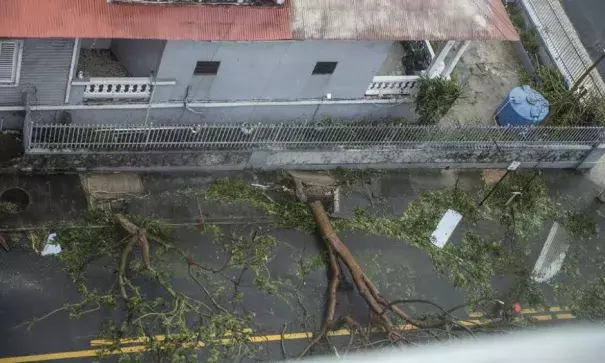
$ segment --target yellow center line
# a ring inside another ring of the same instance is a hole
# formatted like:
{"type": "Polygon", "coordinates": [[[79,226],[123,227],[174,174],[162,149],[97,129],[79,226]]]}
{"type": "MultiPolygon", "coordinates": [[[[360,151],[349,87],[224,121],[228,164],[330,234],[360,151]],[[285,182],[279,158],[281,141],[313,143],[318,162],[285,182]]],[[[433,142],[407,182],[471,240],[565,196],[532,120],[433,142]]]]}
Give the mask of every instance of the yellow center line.
{"type": "MultiPolygon", "coordinates": [[[[148,345],[134,345],[114,350],[95,349],[32,355],[16,357],[0,358],[0,363],[16,363],[37,362],[91,357],[95,357],[102,353],[105,356],[143,352],[147,350],[148,345]]],[[[302,332],[296,333],[266,335],[253,336],[248,338],[249,341],[254,343],[271,342],[283,340],[292,340],[309,339],[313,337],[313,332],[302,332]]],[[[350,330],[345,329],[328,332],[328,336],[345,336],[350,334],[350,330]]],[[[133,343],[146,342],[148,338],[144,337],[142,338],[129,338],[121,340],[119,343],[133,343]]],[[[458,323],[462,325],[478,325],[485,324],[486,321],[459,321],[458,323]]],[[[93,340],[95,345],[110,345],[116,343],[109,340],[93,340]]],[[[413,326],[407,324],[397,327],[402,330],[412,330],[417,329],[413,326]]],[[[221,339],[221,344],[230,344],[234,342],[234,338],[221,339]]],[[[199,342],[197,347],[205,347],[205,342],[199,342]]],[[[378,328],[371,331],[378,332],[382,330],[378,328]]],[[[166,336],[158,336],[164,339],[166,336]]]]}
{"type": "Polygon", "coordinates": [[[79,358],[94,357],[98,356],[99,354],[114,355],[129,353],[136,353],[145,351],[148,347],[144,346],[133,346],[131,347],[125,347],[114,351],[108,352],[98,349],[84,350],[67,352],[63,352],[33,355],[17,357],[0,358],[0,363],[17,363],[36,362],[58,360],[79,358]]]}
{"type": "MultiPolygon", "coordinates": [[[[536,314],[540,315],[552,313],[557,313],[568,310],[568,308],[555,306],[556,307],[551,307],[546,311],[534,309],[522,309],[521,314],[525,315],[529,315],[536,314]]],[[[480,318],[486,315],[482,312],[471,312],[467,315],[472,318],[480,318]]],[[[557,315],[565,316],[560,319],[571,319],[576,318],[571,314],[559,314],[557,315]]]]}
{"type": "MultiPolygon", "coordinates": [[[[101,354],[107,356],[123,354],[144,352],[148,349],[148,345],[134,345],[114,350],[110,350],[97,348],[95,349],[32,355],[16,357],[0,358],[0,363],[18,363],[37,362],[91,357],[95,357],[101,354]]],[[[261,335],[249,337],[248,341],[254,343],[271,342],[285,340],[292,340],[309,339],[313,337],[313,332],[300,332],[298,333],[293,333],[265,335],[261,335]]],[[[468,320],[458,321],[457,323],[464,326],[481,325],[492,323],[490,319],[474,320],[468,320]]],[[[119,341],[118,344],[135,344],[148,342],[148,337],[140,337],[138,338],[126,338],[119,341]]],[[[94,346],[113,345],[116,341],[106,340],[92,340],[90,344],[94,346]]],[[[327,333],[330,336],[345,336],[350,334],[349,329],[341,329],[327,333]]],[[[557,319],[571,319],[576,318],[571,314],[556,314],[557,319]]],[[[539,321],[552,319],[551,315],[541,315],[532,317],[539,321]]],[[[221,344],[227,345],[235,342],[235,338],[225,338],[220,340],[221,344]]],[[[397,327],[401,330],[414,330],[418,328],[411,325],[407,324],[397,327]]],[[[160,341],[166,339],[165,335],[159,335],[155,337],[160,341]]],[[[205,342],[198,342],[197,347],[205,347],[205,342]]],[[[371,330],[377,332],[383,331],[379,328],[371,330]]],[[[228,336],[232,333],[228,332],[224,336],[228,336]]],[[[245,332],[251,332],[248,328],[245,332]]]]}
{"type": "MultiPolygon", "coordinates": [[[[119,342],[121,344],[136,344],[145,343],[149,341],[149,337],[139,337],[137,338],[128,338],[120,339],[119,342]]],[[[114,340],[102,339],[96,340],[91,340],[91,346],[95,346],[110,345],[114,344],[116,342],[114,340]]],[[[167,337],[164,335],[154,335],[154,340],[160,341],[164,341],[167,337]]],[[[242,333],[252,333],[252,329],[246,328],[248,329],[242,329],[242,333]]],[[[226,331],[222,336],[232,336],[232,331],[226,331]]]]}
{"type": "Polygon", "coordinates": [[[552,320],[552,316],[550,315],[535,315],[537,316],[533,316],[530,318],[540,321],[545,321],[552,320]]]}

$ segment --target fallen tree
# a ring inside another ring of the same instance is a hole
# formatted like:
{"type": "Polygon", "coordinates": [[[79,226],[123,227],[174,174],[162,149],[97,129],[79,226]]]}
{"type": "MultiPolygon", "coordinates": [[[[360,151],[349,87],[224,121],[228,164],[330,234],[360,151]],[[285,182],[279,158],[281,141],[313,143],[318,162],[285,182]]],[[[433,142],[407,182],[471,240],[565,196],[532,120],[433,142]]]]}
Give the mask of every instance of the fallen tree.
{"type": "MultiPolygon", "coordinates": [[[[465,304],[448,311],[431,301],[420,299],[409,300],[405,299],[390,301],[383,296],[365,273],[348,248],[340,239],[336,233],[321,201],[315,201],[310,204],[317,226],[318,231],[324,241],[329,259],[330,280],[328,289],[326,311],[323,323],[319,332],[304,350],[300,354],[298,358],[302,358],[310,352],[314,346],[327,336],[328,332],[335,327],[339,328],[344,324],[353,330],[359,330],[361,326],[353,317],[346,315],[335,319],[335,313],[338,300],[338,287],[342,275],[339,260],[343,262],[352,277],[358,292],[370,309],[371,320],[382,328],[390,343],[397,344],[408,341],[402,333],[402,327],[395,326],[391,318],[391,314],[401,319],[416,328],[423,329],[436,329],[458,327],[473,335],[469,329],[457,323],[455,318],[450,314],[454,311],[463,308],[465,304]],[[407,303],[425,303],[438,308],[442,312],[431,319],[417,319],[406,313],[398,305],[407,303]]],[[[371,327],[363,335],[368,336],[376,330],[371,327]]]]}
{"type": "MultiPolygon", "coordinates": [[[[429,254],[439,273],[459,278],[461,272],[465,283],[487,282],[496,274],[491,265],[495,262],[509,263],[501,248],[477,236],[463,238],[460,245],[437,250],[432,247],[427,236],[444,210],[451,208],[459,210],[471,222],[487,210],[506,226],[508,222],[519,237],[535,229],[533,219],[521,218],[525,210],[536,216],[535,210],[550,213],[538,195],[547,195],[537,187],[517,199],[518,211],[499,208],[511,197],[504,187],[487,202],[488,209],[478,210],[476,201],[458,189],[427,192],[413,202],[403,216],[385,217],[359,212],[349,219],[330,219],[324,206],[331,202],[327,200],[308,202],[301,185],[277,184],[275,189],[252,187],[240,180],[219,179],[209,190],[187,192],[196,197],[249,204],[274,219],[270,227],[261,230],[257,220],[250,221],[246,230],[229,231],[212,224],[200,211],[199,224],[192,226],[193,233],[213,236],[212,243],[225,251],[225,260],[209,261],[189,252],[160,221],[122,214],[102,214],[95,217],[92,229],[85,223],[79,228],[58,233],[63,252],[60,257],[84,298],[81,302],[68,304],[42,317],[33,319],[33,324],[61,310],[76,318],[105,306],[118,307],[126,312],[124,320],[110,321],[99,336],[108,342],[99,354],[116,352],[134,337],[142,337],[136,357],[142,361],[163,362],[197,361],[197,351],[211,352],[209,361],[232,361],[243,357],[261,360],[252,342],[256,329],[251,317],[255,312],[243,305],[240,285],[248,271],[246,284],[256,285],[258,291],[270,295],[280,294],[285,286],[266,264],[276,255],[271,249],[278,244],[270,229],[294,229],[307,234],[317,233],[323,239],[320,248],[326,251],[320,257],[329,273],[323,318],[314,319],[324,301],[313,301],[313,312],[309,314],[296,290],[292,296],[302,310],[302,322],[285,321],[282,336],[295,324],[305,332],[316,331],[302,351],[287,355],[286,343],[281,342],[283,359],[327,352],[336,354],[403,344],[415,344],[423,339],[439,340],[472,335],[482,329],[502,330],[510,327],[511,319],[489,293],[481,296],[484,300],[472,298],[473,308],[484,312],[491,323],[470,327],[460,325],[454,314],[467,306],[463,304],[447,309],[432,301],[417,298],[414,292],[388,290],[359,253],[353,254],[346,242],[339,238],[338,231],[357,230],[406,242],[429,254]],[[191,296],[192,289],[182,290],[172,284],[162,257],[170,252],[201,295],[191,296]],[[91,263],[101,259],[115,281],[113,285],[102,291],[89,287],[85,275],[91,263]],[[150,282],[161,288],[161,299],[146,295],[140,281],[150,282]],[[330,334],[346,328],[350,333],[349,343],[342,345],[341,339],[337,344],[330,334]],[[412,310],[412,305],[427,305],[433,313],[423,314],[412,310]],[[351,311],[342,308],[352,288],[355,301],[349,300],[351,311]],[[482,309],[481,304],[494,305],[499,309],[482,309]],[[240,302],[243,309],[235,309],[231,301],[240,302]],[[233,291],[224,291],[224,286],[231,286],[233,291]]],[[[306,274],[301,255],[300,276],[306,274]]],[[[469,286],[460,285],[452,278],[452,285],[464,288],[469,286]]],[[[594,293],[584,299],[592,302],[594,293]]],[[[587,230],[582,223],[576,229],[587,230]]],[[[391,282],[399,277],[390,275],[391,282]]],[[[525,186],[525,179],[517,183],[525,186]]]]}

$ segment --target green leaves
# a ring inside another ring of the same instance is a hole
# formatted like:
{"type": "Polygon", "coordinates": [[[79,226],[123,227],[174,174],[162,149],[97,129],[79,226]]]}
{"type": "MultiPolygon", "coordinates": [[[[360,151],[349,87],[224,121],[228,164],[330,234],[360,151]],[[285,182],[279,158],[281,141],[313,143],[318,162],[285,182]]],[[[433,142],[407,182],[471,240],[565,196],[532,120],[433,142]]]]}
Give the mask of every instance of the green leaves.
{"type": "Polygon", "coordinates": [[[293,228],[308,233],[313,233],[315,230],[315,223],[311,211],[305,203],[299,202],[290,197],[278,201],[274,201],[261,189],[252,187],[240,179],[217,179],[208,191],[208,196],[219,200],[235,202],[247,204],[260,209],[269,215],[277,218],[277,226],[283,228],[293,228]]]}
{"type": "Polygon", "coordinates": [[[580,291],[580,293],[576,295],[573,303],[572,310],[577,317],[590,320],[605,320],[605,278],[602,277],[591,283],[580,291]]]}
{"type": "Polygon", "coordinates": [[[457,100],[463,93],[463,86],[454,79],[450,80],[441,77],[431,78],[423,76],[420,80],[420,86],[415,98],[415,110],[420,117],[420,124],[435,124],[447,113],[457,100]]]}
{"type": "Polygon", "coordinates": [[[521,73],[521,83],[530,85],[550,102],[549,125],[560,126],[601,126],[605,121],[605,103],[602,96],[596,94],[592,94],[581,95],[571,92],[568,88],[564,78],[558,70],[549,68],[545,66],[537,66],[535,76],[531,77],[526,73],[521,73]]]}

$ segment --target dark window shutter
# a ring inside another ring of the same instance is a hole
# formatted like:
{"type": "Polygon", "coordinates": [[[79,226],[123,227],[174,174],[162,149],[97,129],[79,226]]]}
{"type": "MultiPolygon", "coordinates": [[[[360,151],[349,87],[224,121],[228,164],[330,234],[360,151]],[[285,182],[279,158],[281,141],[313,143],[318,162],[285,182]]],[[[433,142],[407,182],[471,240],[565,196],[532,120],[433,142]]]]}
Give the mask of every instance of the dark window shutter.
{"type": "Polygon", "coordinates": [[[338,63],[336,62],[317,62],[313,70],[312,74],[315,75],[328,75],[333,74],[338,63]]]}
{"type": "Polygon", "coordinates": [[[218,72],[220,65],[221,62],[217,61],[198,61],[194,70],[194,75],[216,75],[218,72]]]}

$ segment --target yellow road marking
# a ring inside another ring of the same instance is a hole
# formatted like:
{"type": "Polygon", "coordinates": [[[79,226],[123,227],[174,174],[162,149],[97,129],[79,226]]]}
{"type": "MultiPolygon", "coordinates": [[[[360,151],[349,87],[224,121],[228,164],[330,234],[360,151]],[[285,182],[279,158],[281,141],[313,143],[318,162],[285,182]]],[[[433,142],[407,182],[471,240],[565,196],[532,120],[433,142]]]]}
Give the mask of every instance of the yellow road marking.
{"type": "MultiPolygon", "coordinates": [[[[149,341],[149,337],[139,337],[137,338],[128,338],[120,339],[119,343],[124,344],[136,344],[145,343],[149,341]]],[[[91,346],[113,345],[116,342],[112,340],[102,339],[97,340],[91,340],[91,346]]],[[[158,341],[162,341],[166,339],[166,335],[157,335],[153,338],[158,341]]],[[[242,333],[251,333],[253,329],[246,328],[248,329],[242,329],[242,333]]],[[[223,336],[232,336],[232,331],[226,331],[223,336]]]]}
{"type": "Polygon", "coordinates": [[[552,320],[552,316],[550,315],[536,315],[538,316],[534,316],[530,317],[532,318],[539,321],[545,321],[552,320]]]}
{"type": "MultiPolygon", "coordinates": [[[[135,345],[115,350],[109,351],[101,349],[95,349],[67,352],[63,352],[33,355],[17,357],[0,358],[0,363],[20,363],[59,360],[78,358],[94,357],[100,354],[108,355],[114,355],[143,352],[147,349],[147,345],[135,345]]],[[[284,340],[295,340],[312,338],[314,333],[308,332],[302,332],[298,333],[288,333],[283,335],[279,334],[256,336],[249,337],[249,341],[255,343],[270,342],[284,340]]],[[[350,334],[350,331],[345,329],[328,332],[328,336],[345,336],[350,334]]],[[[124,344],[131,343],[145,342],[147,338],[129,338],[119,341],[124,344]]],[[[485,321],[458,321],[462,325],[478,325],[485,324],[485,321]]],[[[92,340],[97,345],[109,345],[114,343],[106,340],[92,340]]],[[[408,324],[399,327],[399,329],[406,330],[413,330],[417,328],[408,324]]],[[[221,340],[221,344],[229,344],[234,342],[233,338],[226,338],[221,340]]],[[[198,342],[198,347],[203,347],[206,345],[202,342],[198,342]]],[[[381,329],[375,329],[375,333],[381,329]]],[[[161,336],[164,340],[166,336],[161,336]]]]}
{"type": "MultiPolygon", "coordinates": [[[[143,352],[147,350],[147,345],[134,345],[110,351],[99,349],[95,349],[32,355],[16,357],[0,358],[0,363],[20,363],[37,362],[78,358],[94,357],[100,354],[108,355],[114,355],[143,352]]],[[[291,340],[308,339],[313,337],[313,332],[301,332],[297,333],[278,334],[253,336],[249,338],[249,341],[255,343],[270,342],[284,340],[291,340]]],[[[492,320],[467,320],[456,322],[461,325],[466,326],[489,324],[492,320]]],[[[120,341],[121,344],[134,344],[147,342],[148,337],[140,337],[138,338],[127,338],[120,341]]],[[[350,330],[345,329],[328,332],[328,336],[345,336],[350,334],[350,330]]],[[[111,345],[115,342],[108,340],[92,340],[91,343],[94,346],[111,345]]],[[[532,317],[539,321],[552,320],[552,315],[540,315],[532,317]]],[[[571,314],[555,314],[558,319],[571,319],[576,318],[571,314]]],[[[408,324],[397,327],[402,330],[415,330],[417,327],[408,324]]],[[[221,344],[229,344],[234,342],[234,338],[226,338],[221,340],[221,344]]],[[[198,342],[198,347],[203,347],[206,345],[202,342],[198,342]]],[[[158,335],[158,340],[165,339],[164,335],[158,335]]],[[[381,329],[376,329],[372,331],[378,332],[381,329]]],[[[483,316],[483,314],[474,316],[483,316]]]]}
{"type": "MultiPolygon", "coordinates": [[[[560,312],[566,310],[565,308],[559,307],[551,307],[546,311],[539,310],[533,309],[524,309],[520,312],[523,314],[543,314],[551,312],[560,312]]],[[[482,317],[485,315],[483,312],[469,312],[469,317],[473,318],[477,318],[482,317]]]]}
{"type": "MultiPolygon", "coordinates": [[[[90,350],[84,350],[68,352],[63,352],[44,354],[33,355],[18,357],[0,358],[0,363],[19,363],[36,362],[69,359],[78,358],[95,357],[103,351],[101,350],[94,349],[90,350]]],[[[102,352],[108,355],[115,355],[129,353],[136,353],[146,351],[146,346],[133,346],[131,347],[127,347],[111,352],[102,352]]]]}

